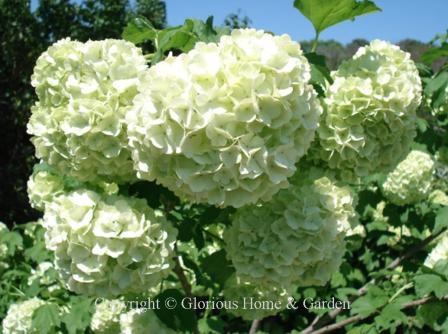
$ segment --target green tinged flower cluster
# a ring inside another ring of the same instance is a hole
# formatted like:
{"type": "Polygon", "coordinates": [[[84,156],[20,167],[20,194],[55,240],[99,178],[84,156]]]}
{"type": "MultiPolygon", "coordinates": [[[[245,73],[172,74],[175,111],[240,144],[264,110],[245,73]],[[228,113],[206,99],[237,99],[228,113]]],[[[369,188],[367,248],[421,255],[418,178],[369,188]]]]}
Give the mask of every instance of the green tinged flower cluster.
{"type": "Polygon", "coordinates": [[[51,202],[55,197],[60,195],[64,193],[64,183],[62,179],[59,175],[51,173],[47,171],[38,171],[32,175],[28,181],[27,185],[27,189],[30,202],[31,206],[36,209],[42,211],[45,209],[45,205],[51,202]]]}
{"type": "Polygon", "coordinates": [[[337,71],[332,73],[333,83],[327,90],[325,101],[325,110],[318,133],[318,146],[315,153],[318,158],[328,162],[330,168],[341,170],[341,176],[349,180],[355,180],[360,176],[366,176],[372,173],[388,171],[405,157],[416,134],[415,128],[416,110],[421,101],[421,83],[417,69],[409,54],[402,51],[398,47],[383,41],[374,40],[368,46],[360,48],[352,59],[344,62],[337,71]]]}
{"type": "Polygon", "coordinates": [[[105,300],[100,303],[95,305],[95,311],[92,317],[90,325],[91,328],[95,334],[116,334],[120,332],[120,316],[126,312],[126,304],[119,300],[105,300]]]}
{"type": "Polygon", "coordinates": [[[406,158],[396,166],[394,170],[388,174],[387,178],[383,184],[382,189],[385,196],[389,201],[397,205],[404,205],[416,203],[428,197],[431,189],[434,178],[434,162],[429,154],[415,150],[410,152],[406,158]]]}
{"type": "Polygon", "coordinates": [[[32,109],[32,113],[28,126],[28,131],[32,136],[32,141],[36,149],[36,156],[56,168],[64,175],[70,175],[82,181],[106,180],[121,183],[135,179],[130,153],[127,147],[126,128],[124,122],[124,115],[130,107],[137,92],[138,74],[146,69],[145,59],[140,49],[128,42],[117,40],[89,41],[85,43],[65,39],[56,43],[40,56],[36,64],[32,78],[32,84],[36,90],[39,100],[32,109]]]}
{"type": "Polygon", "coordinates": [[[236,211],[231,226],[225,233],[224,237],[227,253],[241,279],[262,286],[279,286],[289,290],[291,286],[323,285],[338,268],[345,252],[344,236],[355,222],[354,200],[350,189],[339,186],[321,170],[312,169],[308,171],[296,173],[290,180],[291,184],[288,189],[282,190],[269,202],[259,205],[247,206],[236,211]]]}
{"type": "Polygon", "coordinates": [[[7,314],[2,323],[3,330],[3,334],[40,334],[32,327],[32,317],[35,310],[42,306],[46,304],[46,302],[36,297],[31,299],[21,302],[13,304],[9,307],[7,314]]]}
{"type": "Polygon", "coordinates": [[[245,281],[234,274],[226,281],[223,293],[225,300],[236,302],[238,307],[231,307],[226,309],[235,316],[241,317],[246,320],[262,319],[269,316],[275,315],[285,309],[288,303],[289,294],[286,290],[272,286],[258,286],[255,284],[245,281]],[[257,303],[265,303],[266,307],[259,308],[251,307],[251,303],[257,303]]]}
{"type": "Polygon", "coordinates": [[[162,323],[153,311],[149,309],[134,309],[122,315],[120,319],[121,334],[145,334],[149,333],[166,334],[176,334],[176,332],[167,327],[164,323],[162,323]]]}
{"type": "Polygon", "coordinates": [[[194,50],[176,57],[172,56],[150,68],[144,75],[133,107],[126,117],[129,139],[135,168],[139,178],[156,181],[174,191],[178,196],[197,202],[207,202],[215,205],[240,207],[246,204],[269,199],[280,189],[288,185],[287,178],[293,175],[296,169],[295,165],[308,150],[318,124],[321,108],[315,92],[310,83],[310,67],[298,43],[292,41],[287,35],[277,36],[251,29],[234,30],[230,36],[223,36],[218,43],[197,43],[194,50]]]}
{"type": "Polygon", "coordinates": [[[132,292],[141,292],[159,284],[171,269],[174,244],[177,232],[159,211],[154,211],[147,205],[145,200],[114,195],[106,196],[87,190],[81,189],[56,197],[53,202],[47,204],[43,222],[46,232],[45,237],[46,247],[55,252],[56,265],[62,277],[72,291],[88,295],[110,297],[132,292]]]}

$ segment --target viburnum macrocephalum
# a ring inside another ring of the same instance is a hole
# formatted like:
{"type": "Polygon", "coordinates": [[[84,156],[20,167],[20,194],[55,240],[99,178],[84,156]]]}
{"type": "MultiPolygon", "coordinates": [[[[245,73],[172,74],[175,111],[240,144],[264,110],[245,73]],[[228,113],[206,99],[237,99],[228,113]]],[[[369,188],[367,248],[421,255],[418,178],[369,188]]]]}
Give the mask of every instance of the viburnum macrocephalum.
{"type": "Polygon", "coordinates": [[[409,54],[402,51],[398,47],[379,40],[374,40],[368,46],[360,48],[352,59],[343,62],[339,69],[331,74],[334,80],[326,93],[324,113],[318,133],[318,141],[313,155],[328,163],[330,168],[339,170],[344,178],[353,182],[357,177],[370,175],[371,173],[388,171],[405,157],[416,134],[416,109],[421,101],[421,81],[416,67],[409,54]]]}
{"type": "Polygon", "coordinates": [[[224,234],[228,256],[236,269],[236,273],[242,279],[260,286],[279,286],[289,290],[292,285],[304,286],[325,284],[333,273],[338,269],[345,251],[344,237],[355,221],[354,200],[350,189],[339,186],[321,170],[313,169],[305,172],[300,171],[290,179],[291,184],[289,188],[280,191],[270,202],[238,209],[234,215],[231,227],[224,234]]]}
{"type": "Polygon", "coordinates": [[[119,183],[135,180],[130,153],[127,147],[127,139],[124,118],[125,114],[132,104],[133,99],[137,92],[138,75],[146,69],[146,62],[140,49],[128,42],[117,40],[89,41],[85,43],[65,39],[56,43],[40,56],[36,64],[32,78],[32,84],[36,90],[39,100],[32,109],[32,113],[28,126],[28,131],[32,136],[32,141],[36,149],[36,156],[58,169],[61,173],[70,175],[82,181],[91,181],[102,180],[119,183]]]}
{"type": "Polygon", "coordinates": [[[46,304],[46,302],[36,297],[30,299],[25,301],[12,304],[9,308],[5,318],[3,320],[2,324],[3,330],[3,334],[39,334],[37,330],[33,328],[32,324],[32,320],[33,314],[38,308],[46,304]]]}
{"type": "Polygon", "coordinates": [[[115,195],[104,196],[89,190],[80,189],[58,197],[46,206],[43,222],[46,231],[45,238],[47,248],[54,251],[57,269],[71,291],[93,296],[112,297],[133,292],[143,292],[159,284],[163,278],[167,276],[172,266],[173,250],[177,232],[159,211],[154,211],[147,205],[145,200],[115,195]]]}
{"type": "Polygon", "coordinates": [[[397,205],[403,205],[416,203],[426,198],[429,194],[432,188],[432,184],[434,180],[434,161],[429,154],[415,150],[410,152],[404,160],[398,164],[396,168],[392,172],[388,174],[387,178],[382,186],[383,193],[389,201],[397,205]]]}
{"type": "Polygon", "coordinates": [[[134,101],[135,105],[127,115],[128,135],[133,154],[134,165],[139,178],[156,181],[167,187],[181,197],[196,202],[206,202],[217,205],[239,207],[262,199],[267,200],[280,189],[288,186],[287,178],[293,175],[296,169],[295,165],[307,151],[314,136],[322,110],[310,82],[310,67],[298,43],[292,41],[287,35],[277,36],[251,29],[233,30],[231,36],[223,36],[218,43],[197,43],[194,49],[177,57],[172,56],[150,68],[143,76],[139,94],[134,101]]]}

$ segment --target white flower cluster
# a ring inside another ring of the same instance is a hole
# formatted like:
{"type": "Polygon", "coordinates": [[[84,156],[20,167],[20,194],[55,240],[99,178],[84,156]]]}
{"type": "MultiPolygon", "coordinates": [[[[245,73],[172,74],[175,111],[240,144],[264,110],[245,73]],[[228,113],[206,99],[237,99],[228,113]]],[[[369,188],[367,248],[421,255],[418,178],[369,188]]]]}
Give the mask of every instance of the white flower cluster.
{"type": "Polygon", "coordinates": [[[95,305],[95,311],[92,317],[90,325],[91,328],[95,334],[116,334],[120,332],[120,316],[126,312],[126,305],[123,301],[117,300],[105,300],[100,303],[95,305]]]}
{"type": "Polygon", "coordinates": [[[393,171],[389,173],[385,181],[382,186],[383,193],[389,201],[397,205],[403,205],[416,203],[426,198],[430,193],[434,177],[434,162],[430,155],[420,151],[412,150],[403,161],[399,163],[393,171]]]}
{"type": "Polygon", "coordinates": [[[448,261],[448,234],[446,231],[439,240],[436,245],[425,260],[424,265],[428,267],[432,268],[440,261],[444,261],[442,260],[448,261]]]}
{"type": "Polygon", "coordinates": [[[291,286],[323,285],[338,268],[345,252],[344,236],[357,219],[353,206],[354,201],[351,191],[347,188],[337,186],[330,178],[323,176],[324,172],[316,169],[312,169],[304,173],[299,171],[291,180],[291,185],[288,189],[282,190],[269,202],[256,206],[247,206],[237,210],[233,218],[232,226],[227,230],[224,236],[227,253],[236,270],[237,275],[246,281],[265,287],[280,286],[289,291],[291,286]]]}
{"type": "Polygon", "coordinates": [[[38,171],[32,175],[28,181],[27,185],[27,189],[30,202],[31,206],[36,209],[42,211],[44,210],[46,204],[52,201],[55,197],[60,195],[64,193],[64,182],[60,176],[46,171],[38,171]]]}
{"type": "Polygon", "coordinates": [[[55,251],[56,265],[62,277],[68,285],[70,290],[88,295],[109,297],[132,292],[141,292],[159,284],[171,268],[174,244],[177,232],[166,220],[161,212],[152,210],[144,200],[114,195],[106,197],[91,191],[81,189],[58,197],[46,206],[43,224],[46,230],[45,238],[47,248],[55,251]]]}
{"type": "Polygon", "coordinates": [[[197,43],[194,49],[177,57],[172,56],[150,68],[142,78],[135,104],[126,117],[129,139],[135,168],[140,179],[155,180],[190,201],[207,202],[214,205],[240,207],[246,204],[268,199],[280,189],[288,185],[287,178],[293,175],[296,169],[295,165],[307,151],[314,136],[322,109],[310,83],[310,67],[298,43],[292,41],[287,35],[277,36],[251,29],[233,30],[231,36],[223,36],[218,44],[197,43]]]}
{"type": "Polygon", "coordinates": [[[34,298],[21,302],[10,305],[6,316],[3,320],[2,324],[3,330],[3,334],[40,334],[32,327],[32,319],[34,311],[40,307],[46,304],[46,302],[38,298],[34,297],[34,298]]]}
{"type": "Polygon", "coordinates": [[[130,153],[127,147],[126,128],[124,122],[124,115],[132,104],[133,99],[137,92],[138,74],[146,69],[145,59],[140,49],[128,42],[117,40],[89,41],[85,43],[64,39],[51,46],[37,61],[32,78],[32,84],[36,90],[39,100],[32,109],[32,113],[28,126],[28,132],[33,135],[32,141],[36,149],[36,155],[58,169],[61,173],[71,175],[83,181],[102,179],[120,183],[135,179],[130,153]]]}
{"type": "Polygon", "coordinates": [[[368,46],[360,48],[353,58],[343,63],[337,71],[332,73],[334,82],[328,89],[325,100],[326,108],[318,133],[319,141],[316,150],[317,157],[328,162],[330,168],[341,170],[341,176],[349,180],[354,180],[360,176],[366,176],[372,173],[388,171],[396,165],[409,151],[411,143],[416,134],[415,128],[416,110],[421,101],[421,83],[417,69],[409,54],[402,51],[398,47],[383,41],[374,40],[368,46]]]}
{"type": "Polygon", "coordinates": [[[269,316],[275,315],[285,309],[288,303],[289,294],[286,290],[272,286],[258,286],[255,284],[245,281],[233,274],[226,282],[223,293],[225,299],[237,303],[239,307],[228,308],[228,312],[232,313],[233,315],[241,317],[246,320],[262,319],[269,316]],[[279,307],[265,307],[261,308],[257,307],[250,307],[250,303],[255,303],[258,302],[274,304],[279,307]]]}

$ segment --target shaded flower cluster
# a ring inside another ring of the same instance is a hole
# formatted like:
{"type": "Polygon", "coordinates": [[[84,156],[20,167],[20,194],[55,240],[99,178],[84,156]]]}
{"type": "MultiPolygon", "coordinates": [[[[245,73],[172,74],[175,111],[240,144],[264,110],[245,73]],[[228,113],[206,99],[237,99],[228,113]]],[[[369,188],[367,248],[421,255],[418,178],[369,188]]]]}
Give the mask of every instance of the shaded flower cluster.
{"type": "Polygon", "coordinates": [[[341,170],[342,177],[351,181],[361,176],[366,176],[372,173],[388,171],[409,153],[411,143],[416,134],[415,128],[416,110],[421,101],[421,83],[417,69],[409,54],[402,51],[398,47],[383,41],[374,40],[368,46],[360,48],[352,59],[344,62],[337,71],[331,73],[334,81],[327,91],[325,101],[325,110],[318,133],[319,140],[316,152],[318,158],[328,162],[330,168],[341,170]]]}
{"type": "Polygon", "coordinates": [[[138,74],[146,69],[145,59],[140,49],[128,42],[117,40],[89,41],[85,43],[65,39],[56,43],[40,56],[36,64],[32,78],[32,84],[36,90],[39,100],[32,109],[32,113],[28,126],[28,131],[32,136],[32,141],[36,149],[36,156],[58,169],[61,173],[73,176],[82,181],[93,181],[100,179],[121,183],[135,179],[130,153],[127,147],[127,140],[124,116],[132,104],[133,99],[137,92],[138,74]]]}
{"type": "Polygon", "coordinates": [[[415,150],[410,152],[404,160],[398,164],[396,168],[392,172],[388,174],[387,178],[382,186],[385,197],[391,202],[397,205],[403,205],[416,203],[426,198],[429,194],[432,188],[432,184],[434,179],[434,162],[429,154],[415,150]]]}
{"type": "Polygon", "coordinates": [[[46,230],[46,247],[55,252],[56,265],[62,277],[72,291],[88,295],[109,297],[132,292],[141,292],[159,284],[171,268],[174,244],[177,232],[166,220],[161,212],[152,210],[144,200],[114,195],[110,196],[103,196],[92,191],[80,189],[58,197],[46,206],[43,224],[46,230]]]}
{"type": "Polygon", "coordinates": [[[121,334],[145,334],[149,333],[166,334],[176,334],[176,332],[167,327],[156,315],[153,310],[147,309],[134,309],[120,316],[120,322],[121,334]]]}
{"type": "Polygon", "coordinates": [[[194,50],[176,57],[172,56],[150,68],[141,79],[140,93],[134,100],[135,105],[126,117],[129,139],[135,168],[139,178],[156,181],[167,187],[178,195],[191,201],[202,202],[223,206],[239,207],[260,200],[268,200],[280,189],[288,185],[287,178],[293,175],[296,169],[295,165],[307,151],[314,136],[321,110],[315,91],[308,83],[310,79],[310,67],[298,43],[292,41],[287,35],[275,36],[251,29],[233,30],[231,36],[223,36],[218,43],[197,43],[194,50]]]}
{"type": "Polygon", "coordinates": [[[288,303],[289,294],[286,290],[272,286],[271,287],[261,286],[245,281],[233,274],[226,282],[223,293],[225,299],[237,303],[238,307],[227,308],[229,312],[246,320],[262,319],[269,316],[275,315],[285,309],[288,303]],[[251,303],[256,303],[254,302],[265,303],[266,307],[250,307],[251,303]]]}
{"type": "Polygon", "coordinates": [[[298,173],[291,178],[290,188],[280,191],[270,202],[259,205],[248,206],[237,210],[233,218],[232,224],[225,234],[226,250],[239,278],[263,286],[279,286],[288,289],[293,285],[303,286],[314,285],[323,285],[338,268],[345,252],[344,236],[356,223],[356,215],[353,207],[354,199],[350,190],[337,185],[320,170],[312,169],[310,171],[298,173]]]}

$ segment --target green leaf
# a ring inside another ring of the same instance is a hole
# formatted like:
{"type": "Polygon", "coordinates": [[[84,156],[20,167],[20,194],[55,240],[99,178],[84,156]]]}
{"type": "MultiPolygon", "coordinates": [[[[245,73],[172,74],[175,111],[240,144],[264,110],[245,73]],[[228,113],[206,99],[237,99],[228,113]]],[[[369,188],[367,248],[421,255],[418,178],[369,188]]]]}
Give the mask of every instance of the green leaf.
{"type": "Polygon", "coordinates": [[[330,85],[333,81],[330,75],[330,71],[326,64],[325,56],[319,55],[313,52],[310,53],[306,53],[305,56],[308,60],[310,64],[311,70],[311,80],[310,82],[316,90],[320,96],[324,96],[328,82],[330,85]]]}
{"type": "Polygon", "coordinates": [[[147,19],[142,17],[137,17],[129,22],[125,28],[122,34],[123,39],[133,43],[138,44],[150,40],[152,41],[156,39],[157,35],[157,31],[147,19]]]}
{"type": "Polygon", "coordinates": [[[445,207],[438,210],[437,215],[435,220],[435,224],[433,233],[436,234],[448,227],[448,207],[445,207]]]}
{"type": "Polygon", "coordinates": [[[347,20],[353,20],[355,17],[374,12],[380,11],[382,10],[371,1],[367,0],[359,2],[352,0],[295,0],[294,5],[301,13],[311,21],[317,34],[319,34],[327,28],[347,20]]]}
{"type": "Polygon", "coordinates": [[[448,303],[443,301],[435,301],[430,303],[422,305],[417,309],[416,316],[418,320],[434,329],[438,324],[443,322],[444,320],[448,318],[448,303]]]}
{"type": "Polygon", "coordinates": [[[55,304],[45,304],[36,309],[33,314],[32,321],[32,328],[38,332],[44,334],[55,333],[57,327],[61,324],[61,320],[59,314],[58,306],[55,304]]]}
{"type": "Polygon", "coordinates": [[[176,49],[183,52],[187,52],[191,50],[194,46],[198,39],[193,32],[194,24],[193,20],[187,19],[183,25],[165,29],[159,32],[157,39],[158,51],[162,52],[162,53],[172,49],[176,49]]]}
{"type": "Polygon", "coordinates": [[[216,316],[212,316],[208,318],[204,318],[200,319],[199,324],[199,329],[200,333],[217,334],[226,332],[225,331],[226,323],[221,319],[216,316]]]}
{"type": "Polygon", "coordinates": [[[431,48],[424,53],[423,53],[421,57],[421,61],[428,64],[432,64],[435,60],[437,60],[441,58],[448,57],[448,45],[447,43],[443,43],[440,47],[435,47],[431,48]]]}
{"type": "MultiPolygon", "coordinates": [[[[179,332],[193,331],[197,326],[197,318],[194,311],[188,307],[183,307],[182,304],[183,301],[188,303],[189,299],[181,291],[174,289],[167,289],[155,298],[161,301],[159,309],[154,309],[154,311],[161,321],[167,325],[170,328],[179,332]],[[167,308],[167,305],[172,307],[174,308],[167,308]]],[[[189,304],[183,304],[187,306],[189,304]]]]}
{"type": "Polygon", "coordinates": [[[91,300],[87,298],[83,297],[72,297],[69,302],[69,312],[64,314],[62,317],[62,321],[67,329],[69,334],[84,333],[88,327],[89,327],[93,310],[93,306],[91,300]]]}
{"type": "Polygon", "coordinates": [[[226,257],[226,253],[224,250],[220,250],[206,257],[201,260],[201,266],[202,270],[210,276],[213,280],[217,282],[222,286],[223,286],[226,280],[233,274],[234,270],[232,266],[230,261],[226,257]]]}
{"type": "Polygon", "coordinates": [[[217,31],[214,29],[213,24],[213,16],[209,16],[205,23],[201,20],[191,20],[193,23],[193,31],[197,36],[200,41],[207,42],[217,42],[219,38],[217,31]]]}
{"type": "Polygon", "coordinates": [[[415,281],[415,288],[416,292],[419,297],[423,297],[429,294],[434,293],[436,297],[441,298],[448,295],[448,282],[445,281],[439,276],[431,274],[424,274],[416,276],[414,279],[415,281]]]}
{"type": "Polygon", "coordinates": [[[379,308],[385,305],[388,301],[388,295],[380,288],[372,285],[368,287],[368,291],[365,296],[360,297],[355,301],[353,302],[351,312],[352,310],[352,314],[358,314],[362,316],[362,317],[366,317],[375,312],[379,308]]]}
{"type": "Polygon", "coordinates": [[[403,323],[406,323],[407,319],[405,314],[401,310],[401,305],[397,303],[393,303],[384,307],[379,315],[375,319],[376,328],[381,331],[388,329],[399,327],[398,326],[403,323]]]}

